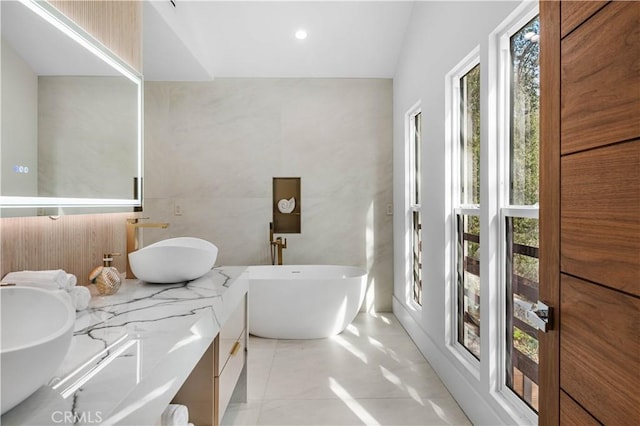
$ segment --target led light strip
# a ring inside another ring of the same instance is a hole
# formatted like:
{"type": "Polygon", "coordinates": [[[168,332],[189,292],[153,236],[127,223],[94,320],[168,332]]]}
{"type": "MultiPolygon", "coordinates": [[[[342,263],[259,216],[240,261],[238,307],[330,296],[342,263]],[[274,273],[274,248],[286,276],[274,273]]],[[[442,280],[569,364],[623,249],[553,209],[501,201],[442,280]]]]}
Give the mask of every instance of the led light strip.
{"type": "Polygon", "coordinates": [[[82,35],[77,31],[72,28],[44,5],[39,2],[30,0],[21,0],[19,1],[39,16],[56,27],[75,41],[123,74],[133,82],[138,84],[141,79],[120,63],[109,56],[105,52],[88,41],[86,37],[94,38],[88,34],[82,35]]]}

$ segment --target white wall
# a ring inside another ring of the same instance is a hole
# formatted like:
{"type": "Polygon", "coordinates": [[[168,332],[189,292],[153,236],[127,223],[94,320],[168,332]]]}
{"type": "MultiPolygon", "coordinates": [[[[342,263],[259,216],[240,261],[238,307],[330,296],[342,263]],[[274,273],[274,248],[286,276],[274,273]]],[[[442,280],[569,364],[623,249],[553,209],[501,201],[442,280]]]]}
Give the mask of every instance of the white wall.
{"type": "Polygon", "coordinates": [[[269,223],[272,219],[272,177],[301,177],[302,234],[282,234],[289,242],[283,256],[285,264],[329,264],[352,265],[368,268],[370,286],[365,308],[390,312],[392,287],[392,217],[386,213],[392,199],[392,81],[388,79],[217,79],[211,83],[145,82],[145,188],[144,217],[172,223],[167,230],[144,229],[144,244],[172,236],[195,236],[210,240],[219,247],[218,264],[229,265],[267,264],[271,262],[269,251],[269,223]],[[176,202],[182,209],[182,216],[173,215],[176,202]]]}
{"type": "MultiPolygon", "coordinates": [[[[474,424],[512,424],[520,421],[511,416],[505,408],[492,397],[488,384],[489,368],[481,369],[480,378],[473,374],[446,347],[445,332],[446,328],[445,307],[449,302],[447,289],[448,265],[446,231],[452,225],[447,206],[447,148],[445,142],[445,75],[476,47],[480,45],[481,71],[487,69],[488,53],[488,36],[517,6],[519,2],[417,2],[414,7],[412,21],[407,32],[404,48],[394,79],[394,311],[463,409],[474,424]],[[423,306],[421,310],[414,309],[406,301],[406,289],[404,249],[405,222],[404,218],[405,192],[405,142],[404,115],[419,100],[422,108],[423,172],[423,306]]],[[[482,96],[482,105],[487,103],[486,84],[482,96]]],[[[482,133],[486,135],[486,113],[482,133]]],[[[480,78],[485,84],[486,75],[480,78]]]]}
{"type": "Polygon", "coordinates": [[[38,134],[37,112],[38,108],[38,81],[37,76],[29,66],[12,48],[9,44],[2,40],[1,56],[2,96],[1,149],[1,194],[5,196],[35,196],[38,192],[37,170],[38,162],[37,142],[38,134]],[[14,165],[20,165],[29,167],[29,173],[14,173],[14,165]]]}

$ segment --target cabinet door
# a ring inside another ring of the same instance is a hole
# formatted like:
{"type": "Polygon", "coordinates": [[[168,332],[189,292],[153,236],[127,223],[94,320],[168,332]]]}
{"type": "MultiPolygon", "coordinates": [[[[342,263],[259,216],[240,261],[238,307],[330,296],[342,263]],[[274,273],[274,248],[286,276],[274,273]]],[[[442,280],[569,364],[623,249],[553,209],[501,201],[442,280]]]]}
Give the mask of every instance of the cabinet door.
{"type": "MultiPolygon", "coordinates": [[[[216,418],[219,423],[223,416],[241,377],[246,378],[247,340],[247,296],[245,295],[239,305],[226,321],[218,336],[219,346],[217,352],[217,359],[215,367],[216,375],[215,380],[216,398],[216,418]],[[245,371],[245,375],[241,376],[243,371],[245,371]]],[[[241,384],[246,392],[246,382],[241,384]]],[[[243,400],[246,401],[246,394],[243,400]]]]}
{"type": "Polygon", "coordinates": [[[218,365],[216,371],[216,375],[219,376],[224,369],[231,356],[231,353],[235,351],[236,345],[246,328],[247,306],[245,297],[224,324],[219,334],[220,342],[218,365]]]}
{"type": "Polygon", "coordinates": [[[233,394],[246,362],[246,357],[245,334],[243,333],[234,345],[224,368],[219,377],[216,377],[217,387],[219,418],[221,419],[224,414],[233,394]]]}
{"type": "Polygon", "coordinates": [[[214,364],[216,344],[214,340],[211,344],[191,373],[174,398],[172,403],[186,405],[189,411],[189,419],[191,423],[200,426],[212,426],[216,424],[215,419],[215,407],[216,393],[214,383],[214,364]]]}

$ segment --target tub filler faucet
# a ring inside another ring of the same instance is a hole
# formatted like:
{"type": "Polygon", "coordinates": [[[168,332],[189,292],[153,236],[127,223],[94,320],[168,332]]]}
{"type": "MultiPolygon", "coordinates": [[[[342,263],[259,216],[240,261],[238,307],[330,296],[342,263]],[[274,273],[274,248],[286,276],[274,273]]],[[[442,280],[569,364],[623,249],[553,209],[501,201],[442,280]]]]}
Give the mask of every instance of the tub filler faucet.
{"type": "Polygon", "coordinates": [[[282,266],[283,262],[282,254],[283,256],[282,250],[287,248],[287,242],[286,237],[283,241],[282,237],[278,237],[274,240],[273,222],[270,222],[270,241],[271,257],[272,265],[276,265],[276,257],[277,259],[277,264],[282,266]]]}
{"type": "Polygon", "coordinates": [[[143,223],[139,221],[147,218],[128,218],[126,221],[126,238],[127,252],[126,265],[127,265],[126,272],[126,278],[136,278],[130,268],[128,258],[129,253],[139,249],[139,228],[159,228],[166,229],[169,225],[169,223],[143,223]]]}

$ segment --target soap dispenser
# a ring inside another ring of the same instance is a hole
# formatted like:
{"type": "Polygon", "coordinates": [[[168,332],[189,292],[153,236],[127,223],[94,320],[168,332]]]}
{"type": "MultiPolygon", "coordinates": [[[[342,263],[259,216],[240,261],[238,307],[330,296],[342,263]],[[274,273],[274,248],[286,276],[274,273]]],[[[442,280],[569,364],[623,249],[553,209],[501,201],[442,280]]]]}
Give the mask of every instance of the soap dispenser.
{"type": "Polygon", "coordinates": [[[108,253],[103,255],[103,266],[99,266],[94,269],[89,276],[90,281],[96,284],[99,293],[103,295],[110,295],[116,293],[120,287],[122,282],[121,276],[116,268],[112,266],[113,256],[119,256],[121,253],[108,253]]]}

